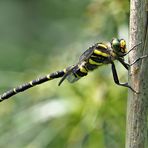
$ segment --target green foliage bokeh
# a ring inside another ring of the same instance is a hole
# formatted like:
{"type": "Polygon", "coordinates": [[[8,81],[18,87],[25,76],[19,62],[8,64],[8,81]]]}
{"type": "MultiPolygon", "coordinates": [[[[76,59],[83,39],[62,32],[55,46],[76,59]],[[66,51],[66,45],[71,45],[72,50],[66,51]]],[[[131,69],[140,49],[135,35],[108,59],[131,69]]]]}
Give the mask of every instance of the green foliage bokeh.
{"type": "MultiPolygon", "coordinates": [[[[0,77],[0,93],[36,78],[66,67],[73,64],[78,61],[78,57],[90,46],[96,42],[100,41],[109,41],[114,37],[118,37],[127,38],[129,10],[129,4],[127,0],[123,1],[117,0],[87,0],[83,1],[77,0],[12,0],[1,0],[0,3],[0,77]]],[[[125,121],[127,89],[115,85],[112,78],[112,74],[110,68],[110,64],[98,69],[74,84],[70,84],[66,80],[61,87],[56,86],[60,80],[54,80],[31,89],[15,96],[10,99],[0,103],[0,147],[11,148],[99,148],[124,148],[125,134],[125,121]]],[[[117,67],[121,80],[126,81],[126,70],[117,64],[117,67]]]]}

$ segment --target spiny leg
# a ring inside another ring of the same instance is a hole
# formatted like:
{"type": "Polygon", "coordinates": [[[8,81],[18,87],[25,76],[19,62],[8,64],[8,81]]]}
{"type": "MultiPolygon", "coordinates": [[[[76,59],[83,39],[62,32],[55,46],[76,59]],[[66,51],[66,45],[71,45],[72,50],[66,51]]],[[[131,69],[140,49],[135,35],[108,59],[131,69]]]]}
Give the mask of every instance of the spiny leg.
{"type": "Polygon", "coordinates": [[[129,70],[129,67],[133,65],[138,62],[138,61],[148,57],[148,55],[143,55],[145,56],[142,56],[138,58],[132,63],[131,64],[127,63],[122,59],[118,59],[121,64],[128,70],[129,70]]]}
{"type": "Polygon", "coordinates": [[[142,56],[136,59],[133,63],[129,64],[129,66],[131,66],[138,62],[138,61],[148,57],[148,55],[143,55],[145,56],[142,56]]]}
{"type": "Polygon", "coordinates": [[[33,80],[29,82],[19,86],[4,93],[0,96],[0,102],[13,96],[17,94],[18,93],[22,92],[30,88],[40,84],[56,78],[63,77],[63,76],[65,73],[65,71],[63,70],[59,71],[46,75],[48,76],[41,77],[37,79],[33,80]]]}
{"type": "Polygon", "coordinates": [[[131,89],[133,92],[137,93],[139,92],[137,92],[129,85],[127,84],[129,83],[120,83],[119,80],[117,72],[115,66],[116,65],[112,62],[111,64],[112,68],[112,70],[114,81],[117,85],[126,87],[131,89]]]}
{"type": "Polygon", "coordinates": [[[143,43],[141,42],[131,48],[127,53],[126,52],[124,56],[126,56],[128,54],[138,46],[143,43]]]}

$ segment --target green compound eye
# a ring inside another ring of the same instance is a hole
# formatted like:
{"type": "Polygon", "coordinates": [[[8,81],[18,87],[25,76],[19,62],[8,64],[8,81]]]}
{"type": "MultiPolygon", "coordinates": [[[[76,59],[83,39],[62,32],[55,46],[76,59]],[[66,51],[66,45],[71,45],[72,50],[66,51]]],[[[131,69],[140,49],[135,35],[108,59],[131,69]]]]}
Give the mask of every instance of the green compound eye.
{"type": "Polygon", "coordinates": [[[111,43],[111,45],[113,49],[115,52],[119,52],[120,50],[120,40],[116,38],[114,38],[111,43]]]}
{"type": "Polygon", "coordinates": [[[111,46],[114,52],[119,55],[121,56],[125,54],[126,52],[126,41],[124,39],[120,39],[114,38],[111,42],[111,46]]]}

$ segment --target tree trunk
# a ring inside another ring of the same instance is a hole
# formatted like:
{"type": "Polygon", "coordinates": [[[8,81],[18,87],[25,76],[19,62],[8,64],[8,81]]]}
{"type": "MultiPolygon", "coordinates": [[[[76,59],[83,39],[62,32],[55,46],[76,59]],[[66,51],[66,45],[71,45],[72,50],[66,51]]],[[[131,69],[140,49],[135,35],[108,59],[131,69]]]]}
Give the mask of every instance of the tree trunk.
{"type": "MultiPolygon", "coordinates": [[[[132,66],[131,67],[129,73],[129,80],[130,84],[134,89],[140,93],[136,94],[130,90],[129,91],[127,106],[127,110],[126,141],[126,148],[148,148],[147,141],[148,141],[147,136],[147,121],[148,99],[148,58],[144,58],[146,59],[141,60],[132,66]]],[[[131,48],[141,42],[141,44],[129,54],[129,61],[131,64],[134,60],[143,55],[148,55],[148,0],[131,0],[130,9],[130,48],[131,48]]]]}

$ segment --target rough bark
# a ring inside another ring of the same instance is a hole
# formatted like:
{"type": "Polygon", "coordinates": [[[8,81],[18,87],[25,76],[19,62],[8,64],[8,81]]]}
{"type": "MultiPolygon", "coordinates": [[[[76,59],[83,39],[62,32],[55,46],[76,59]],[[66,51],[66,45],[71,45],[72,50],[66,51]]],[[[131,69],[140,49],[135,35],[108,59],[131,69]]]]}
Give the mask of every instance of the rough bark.
{"type": "MultiPolygon", "coordinates": [[[[133,65],[130,69],[129,74],[129,80],[130,84],[135,90],[139,92],[139,94],[136,94],[129,90],[127,106],[127,111],[126,142],[126,148],[148,148],[147,141],[148,141],[147,134],[147,125],[148,96],[148,58],[146,58],[142,60],[133,65]]],[[[130,7],[130,48],[131,48],[135,45],[141,42],[141,45],[131,52],[129,56],[129,61],[131,64],[134,60],[143,55],[148,55],[148,0],[131,0],[130,7]]]]}

